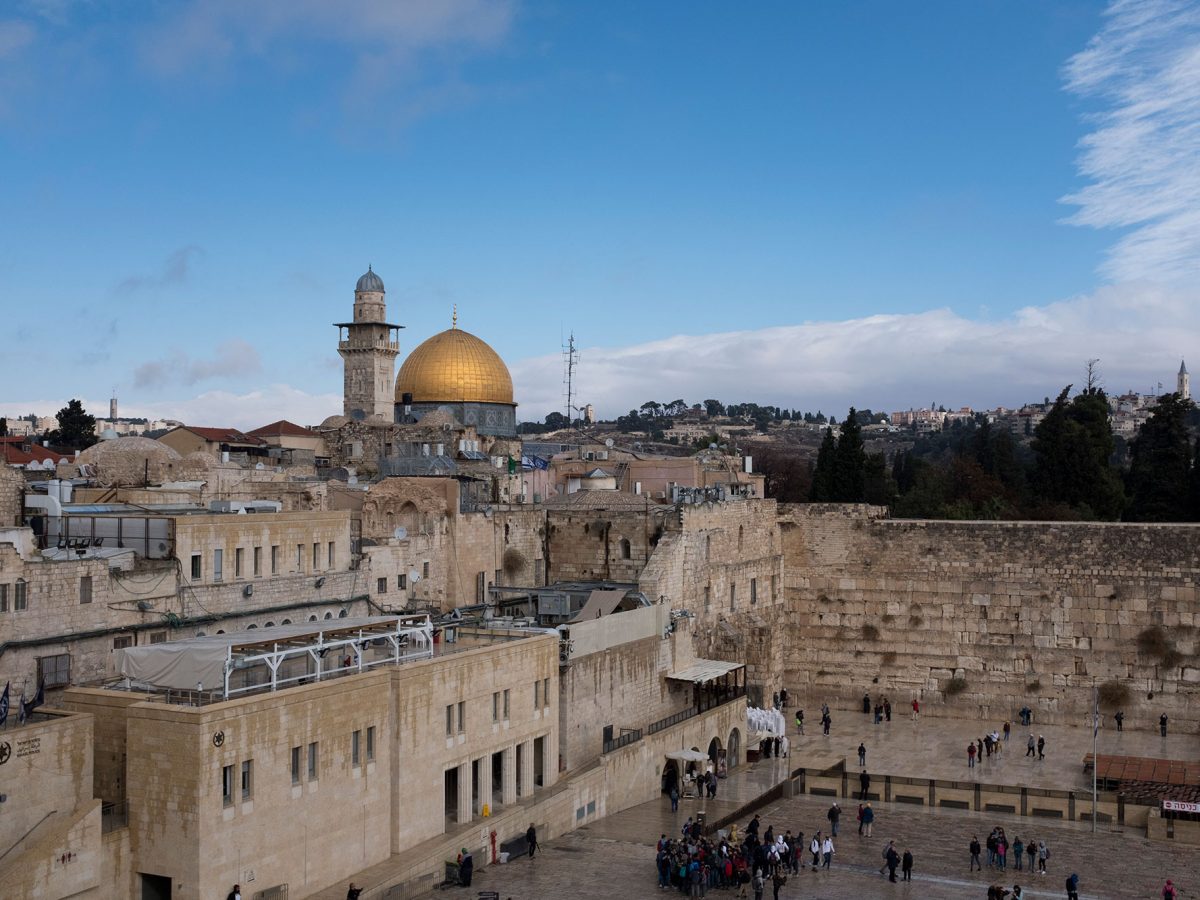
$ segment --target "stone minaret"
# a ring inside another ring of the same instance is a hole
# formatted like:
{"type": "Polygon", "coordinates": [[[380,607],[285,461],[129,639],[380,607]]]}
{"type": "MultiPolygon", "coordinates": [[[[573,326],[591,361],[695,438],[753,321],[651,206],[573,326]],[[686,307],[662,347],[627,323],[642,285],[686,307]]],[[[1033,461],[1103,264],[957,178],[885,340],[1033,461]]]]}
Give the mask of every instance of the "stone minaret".
{"type": "Polygon", "coordinates": [[[403,326],[386,323],[385,287],[380,277],[370,269],[360,277],[356,285],[352,322],[334,323],[339,329],[338,351],[344,361],[344,416],[358,420],[378,415],[390,422],[394,417],[394,362],[399,352],[398,331],[403,326]]]}
{"type": "Polygon", "coordinates": [[[1189,375],[1182,359],[1179,372],[1177,376],[1177,393],[1185,400],[1190,400],[1190,390],[1189,375]]]}

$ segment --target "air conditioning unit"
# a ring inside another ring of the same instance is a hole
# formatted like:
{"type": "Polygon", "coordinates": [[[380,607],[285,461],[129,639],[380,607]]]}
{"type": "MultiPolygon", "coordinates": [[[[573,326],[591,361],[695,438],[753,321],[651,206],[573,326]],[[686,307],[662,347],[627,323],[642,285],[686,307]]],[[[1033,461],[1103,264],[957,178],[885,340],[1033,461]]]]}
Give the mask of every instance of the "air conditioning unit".
{"type": "Polygon", "coordinates": [[[247,598],[253,595],[254,589],[253,584],[246,584],[243,588],[242,595],[247,598]]]}

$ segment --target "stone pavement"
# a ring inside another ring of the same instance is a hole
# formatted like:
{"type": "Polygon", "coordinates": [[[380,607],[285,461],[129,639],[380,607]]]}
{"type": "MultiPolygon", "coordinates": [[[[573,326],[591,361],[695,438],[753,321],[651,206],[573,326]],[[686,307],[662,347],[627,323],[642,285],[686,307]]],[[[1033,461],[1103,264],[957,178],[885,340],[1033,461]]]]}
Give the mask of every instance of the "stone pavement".
{"type": "MultiPolygon", "coordinates": [[[[805,737],[794,733],[794,709],[787,710],[792,768],[803,766],[814,772],[844,761],[848,771],[857,773],[857,749],[861,741],[867,748],[866,769],[872,774],[902,775],[916,778],[945,779],[1017,786],[1091,791],[1091,775],[1083,773],[1083,755],[1092,752],[1092,731],[1088,722],[1073,726],[1033,724],[1024,729],[1013,716],[1011,738],[1000,755],[985,759],[969,770],[967,763],[966,745],[983,737],[986,729],[1002,730],[1003,721],[921,716],[918,722],[911,721],[911,709],[895,707],[892,721],[874,725],[872,716],[851,710],[832,710],[831,735],[825,736],[807,720],[805,737]],[[1046,736],[1046,759],[1025,758],[1027,734],[1046,736]]],[[[1099,732],[1099,753],[1200,761],[1200,739],[1197,735],[1170,732],[1164,740],[1157,731],[1116,731],[1110,720],[1099,732]]],[[[819,706],[805,710],[806,720],[820,719],[819,706]]]]}
{"type": "MultiPolygon", "coordinates": [[[[832,869],[792,876],[780,895],[781,900],[858,900],[895,897],[901,900],[957,900],[986,897],[988,883],[1022,884],[1027,898],[1065,898],[1064,878],[1073,871],[1081,876],[1081,897],[1109,900],[1155,900],[1167,876],[1181,888],[1181,897],[1200,897],[1200,850],[1150,842],[1139,836],[1102,831],[1093,835],[1086,826],[1030,820],[1006,815],[879,804],[873,838],[857,837],[853,804],[846,804],[832,869]],[[982,842],[993,825],[1001,825],[1010,838],[1043,839],[1051,850],[1047,876],[1036,876],[1024,871],[969,873],[967,847],[972,834],[978,834],[982,842]],[[892,884],[878,874],[882,844],[892,838],[902,850],[910,847],[915,857],[913,882],[892,884]]],[[[628,898],[662,896],[655,883],[654,846],[660,832],[677,833],[687,811],[671,816],[668,803],[655,801],[626,811],[547,843],[535,861],[523,858],[479,871],[471,890],[450,889],[456,896],[475,898],[478,891],[495,890],[503,900],[628,898]]],[[[810,836],[816,827],[826,827],[827,799],[802,796],[769,804],[760,811],[763,823],[801,831],[810,836]]],[[[716,890],[709,896],[733,898],[733,891],[716,890]]]]}

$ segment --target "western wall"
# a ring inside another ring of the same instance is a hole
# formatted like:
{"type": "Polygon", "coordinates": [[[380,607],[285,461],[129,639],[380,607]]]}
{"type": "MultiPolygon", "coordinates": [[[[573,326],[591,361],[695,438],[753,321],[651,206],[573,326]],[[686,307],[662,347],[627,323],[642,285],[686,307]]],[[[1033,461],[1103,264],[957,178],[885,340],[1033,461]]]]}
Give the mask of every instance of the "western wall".
{"type": "Polygon", "coordinates": [[[856,706],[864,693],[888,696],[903,714],[914,696],[922,701],[924,713],[1014,721],[1023,704],[1033,708],[1036,721],[1081,724],[1090,722],[1094,684],[1100,688],[1102,714],[1123,708],[1129,726],[1152,727],[1164,711],[1176,722],[1196,720],[1200,679],[1200,611],[1196,586],[1200,571],[1200,526],[1093,523],[892,520],[883,509],[856,505],[795,505],[780,508],[787,608],[785,685],[813,709],[821,703],[856,706]]]}

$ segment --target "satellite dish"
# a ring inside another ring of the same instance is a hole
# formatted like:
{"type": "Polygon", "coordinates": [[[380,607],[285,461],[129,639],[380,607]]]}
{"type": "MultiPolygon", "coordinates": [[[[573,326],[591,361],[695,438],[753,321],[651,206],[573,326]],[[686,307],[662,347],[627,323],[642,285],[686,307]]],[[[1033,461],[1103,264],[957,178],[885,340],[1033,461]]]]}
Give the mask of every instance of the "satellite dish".
{"type": "Polygon", "coordinates": [[[615,441],[611,438],[607,438],[605,441],[605,446],[610,449],[614,446],[615,441]]]}
{"type": "Polygon", "coordinates": [[[265,465],[261,462],[260,462],[255,465],[255,469],[259,471],[263,470],[265,469],[265,465]]]}
{"type": "Polygon", "coordinates": [[[394,529],[393,537],[397,540],[404,540],[407,536],[407,529],[403,526],[399,526],[394,529]]]}
{"type": "Polygon", "coordinates": [[[408,574],[409,581],[414,583],[421,580],[421,574],[415,569],[411,569],[408,574]]]}

